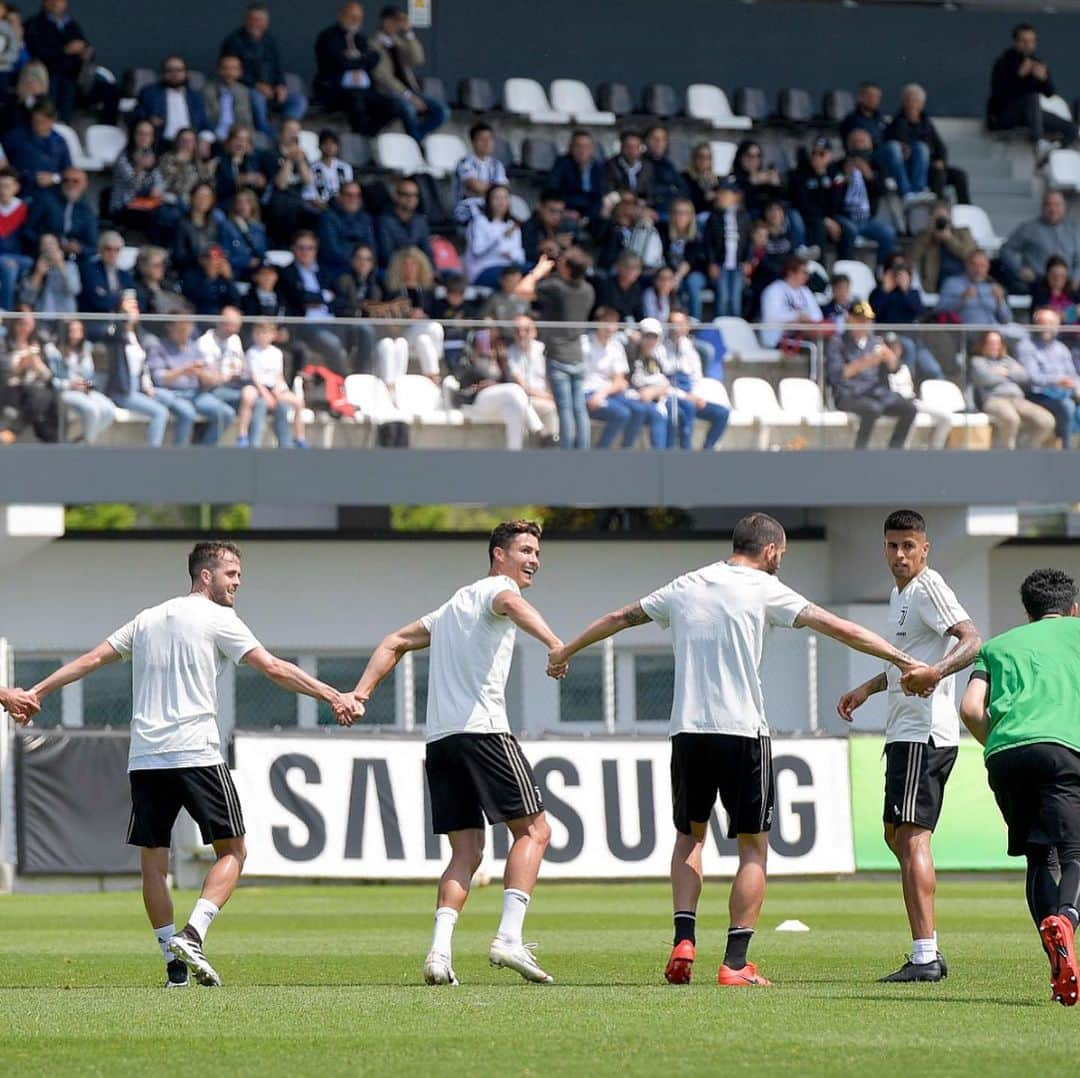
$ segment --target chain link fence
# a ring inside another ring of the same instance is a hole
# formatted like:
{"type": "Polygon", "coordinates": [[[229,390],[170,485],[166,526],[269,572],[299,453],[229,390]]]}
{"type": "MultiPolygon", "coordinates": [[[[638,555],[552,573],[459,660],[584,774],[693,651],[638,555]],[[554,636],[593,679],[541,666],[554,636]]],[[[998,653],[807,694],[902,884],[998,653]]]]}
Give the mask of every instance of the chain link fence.
{"type": "MultiPolygon", "coordinates": [[[[296,695],[278,687],[252,667],[242,664],[235,669],[235,684],[234,709],[236,729],[267,730],[296,727],[298,723],[298,699],[296,695]]],[[[289,661],[296,662],[296,657],[289,657],[289,661]]]]}
{"type": "Polygon", "coordinates": [[[667,722],[670,717],[673,695],[674,667],[674,656],[669,652],[638,652],[634,654],[635,722],[667,722]]]}

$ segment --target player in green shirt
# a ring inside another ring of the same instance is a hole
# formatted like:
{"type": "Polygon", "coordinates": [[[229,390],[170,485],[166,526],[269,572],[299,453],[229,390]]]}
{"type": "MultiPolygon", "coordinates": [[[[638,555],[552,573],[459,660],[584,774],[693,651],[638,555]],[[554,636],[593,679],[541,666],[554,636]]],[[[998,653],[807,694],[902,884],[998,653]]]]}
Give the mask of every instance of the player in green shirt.
{"type": "Polygon", "coordinates": [[[979,653],[961,705],[961,719],[983,747],[989,783],[1008,828],[1008,854],[1027,857],[1027,901],[1050,963],[1053,998],[1067,1007],[1077,1004],[1080,987],[1074,936],[1080,917],[1080,624],[1076,582],[1058,569],[1040,569],[1027,576],[1019,592],[1029,622],[986,641],[979,653]]]}

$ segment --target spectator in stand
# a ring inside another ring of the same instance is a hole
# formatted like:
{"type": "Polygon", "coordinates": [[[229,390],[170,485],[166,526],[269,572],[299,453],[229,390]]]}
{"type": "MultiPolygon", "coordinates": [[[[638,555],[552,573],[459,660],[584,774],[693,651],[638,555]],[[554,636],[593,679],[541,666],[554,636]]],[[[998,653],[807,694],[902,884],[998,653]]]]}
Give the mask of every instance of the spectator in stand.
{"type": "Polygon", "coordinates": [[[193,312],[192,304],[181,294],[179,284],[167,271],[168,252],[164,248],[156,246],[145,246],[139,250],[136,261],[135,274],[135,292],[139,310],[145,314],[166,315],[186,314],[193,312]]]}
{"type": "Polygon", "coordinates": [[[998,331],[987,331],[975,343],[969,358],[969,372],[974,386],[977,406],[992,419],[992,448],[1015,449],[1019,442],[1025,448],[1051,448],[1055,436],[1055,417],[1051,412],[1025,397],[1031,382],[1027,367],[1009,355],[1003,336],[998,331]]]}
{"type": "Polygon", "coordinates": [[[893,449],[903,448],[918,412],[915,403],[893,391],[889,385],[889,373],[899,365],[899,358],[883,339],[872,331],[874,312],[867,302],[857,302],[849,313],[846,331],[828,341],[826,348],[826,377],[831,389],[836,408],[860,416],[860,423],[855,442],[855,449],[866,449],[876,420],[883,415],[896,416],[896,424],[888,444],[893,449]]]}
{"type": "Polygon", "coordinates": [[[497,287],[502,269],[509,264],[524,269],[525,258],[520,227],[510,214],[510,192],[508,186],[497,184],[489,187],[484,199],[484,210],[472,217],[466,231],[464,263],[469,282],[480,287],[492,288],[497,287]]]}
{"type": "Polygon", "coordinates": [[[668,128],[661,124],[655,124],[645,131],[645,159],[653,168],[653,197],[651,202],[661,221],[667,221],[672,203],[677,198],[686,197],[688,190],[678,170],[668,156],[669,138],[668,128]]]}
{"type": "MultiPolygon", "coordinates": [[[[880,283],[870,295],[869,302],[879,323],[889,325],[894,324],[907,325],[921,321],[925,309],[920,291],[913,285],[911,271],[902,256],[896,255],[891,258],[883,270],[880,283]]],[[[943,379],[944,373],[930,350],[918,340],[909,335],[901,335],[897,338],[902,350],[902,360],[910,371],[916,388],[926,379],[943,379]]]]}
{"type": "Polygon", "coordinates": [[[1044,275],[1035,285],[1032,295],[1032,304],[1034,308],[1048,308],[1056,311],[1064,323],[1075,323],[1077,319],[1076,305],[1080,297],[1080,292],[1070,286],[1068,264],[1064,258],[1055,255],[1048,259],[1044,275]]]}
{"type": "MultiPolygon", "coordinates": [[[[782,277],[765,288],[761,298],[761,321],[775,326],[799,324],[820,324],[823,320],[823,314],[813,294],[807,286],[809,276],[805,259],[797,255],[789,255],[784,264],[782,277]]],[[[774,348],[780,346],[785,340],[797,339],[799,332],[774,328],[760,330],[760,336],[764,347],[774,348]]]]}
{"type": "Polygon", "coordinates": [[[701,355],[690,335],[690,323],[684,311],[671,314],[671,331],[665,347],[669,360],[668,377],[676,389],[679,421],[677,431],[679,447],[685,450],[692,449],[694,421],[700,419],[709,424],[702,447],[706,451],[715,449],[727,427],[731,411],[724,405],[708,400],[701,396],[704,378],[701,355]]]}
{"type": "Polygon", "coordinates": [[[596,155],[595,143],[591,134],[583,130],[575,130],[571,136],[568,152],[557,159],[546,181],[546,188],[559,194],[564,201],[567,213],[581,225],[585,224],[599,217],[606,185],[604,164],[596,155]]]}
{"type": "Polygon", "coordinates": [[[419,185],[411,177],[403,177],[397,181],[394,190],[394,206],[392,210],[383,213],[378,217],[376,230],[378,251],[381,266],[386,267],[397,250],[409,247],[418,247],[429,261],[434,261],[430,244],[430,232],[426,216],[419,211],[420,193],[419,185]]]}
{"type": "Polygon", "coordinates": [[[3,146],[9,165],[18,175],[23,190],[30,199],[46,195],[57,197],[63,173],[73,165],[65,139],[55,130],[57,112],[53,104],[46,100],[34,105],[29,114],[28,124],[14,127],[4,138],[3,146]]]}
{"type": "Polygon", "coordinates": [[[605,186],[608,191],[630,190],[650,205],[655,201],[655,177],[653,164],[645,155],[643,138],[637,131],[625,131],[620,137],[619,152],[607,162],[605,169],[605,186]]]}
{"type": "Polygon", "coordinates": [[[1066,259],[1068,267],[1069,284],[1072,289],[1080,286],[1080,227],[1067,218],[1067,205],[1062,192],[1050,190],[1044,193],[1040,217],[1020,224],[1009,236],[1001,251],[1000,258],[1002,266],[1014,280],[1018,290],[1030,290],[1044,273],[1048,259],[1055,254],[1066,259]]]}
{"type": "Polygon", "coordinates": [[[189,127],[201,132],[210,128],[202,97],[189,87],[186,63],[182,57],[174,54],[162,60],[160,81],[144,87],[139,94],[135,115],[135,120],[146,120],[152,125],[159,143],[172,141],[181,129],[189,127]]]}
{"type": "MultiPolygon", "coordinates": [[[[585,323],[595,304],[595,291],[586,278],[590,265],[589,256],[579,248],[571,247],[564,252],[557,262],[542,257],[535,268],[522,278],[516,292],[525,300],[536,300],[541,322],[585,323]],[[554,268],[556,275],[550,276],[554,268]]],[[[579,327],[571,326],[542,331],[548,362],[548,380],[558,409],[560,447],[564,449],[588,449],[590,444],[590,424],[584,394],[585,358],[582,351],[579,327]]]]}
{"type": "MultiPolygon", "coordinates": [[[[444,298],[441,302],[436,300],[434,314],[442,331],[442,352],[447,368],[452,371],[456,371],[465,353],[471,335],[475,340],[477,335],[462,327],[452,325],[476,318],[475,306],[464,298],[468,287],[464,277],[454,275],[446,278],[444,298]]],[[[499,337],[485,331],[486,347],[499,348],[499,337]]],[[[437,384],[441,383],[440,369],[432,363],[428,377],[437,384]]]]}
{"type": "Polygon", "coordinates": [[[407,11],[397,6],[389,5],[380,10],[378,30],[371,43],[379,61],[371,74],[374,85],[392,104],[393,110],[409,135],[419,143],[428,135],[444,124],[449,117],[449,109],[442,102],[423,94],[421,84],[414,69],[426,63],[424,49],[412,28],[407,11]]]}
{"type": "Polygon", "coordinates": [[[598,267],[608,272],[621,253],[628,252],[636,254],[641,260],[644,268],[650,272],[662,264],[664,257],[662,238],[653,223],[653,214],[639,196],[628,190],[618,192],[617,201],[615,192],[606,197],[613,202],[610,217],[605,223],[599,247],[598,267]]]}
{"type": "Polygon", "coordinates": [[[21,17],[16,9],[0,4],[0,96],[6,97],[13,88],[17,71],[27,59],[21,17]]]}
{"type": "Polygon", "coordinates": [[[293,262],[280,271],[278,285],[278,291],[289,317],[318,318],[331,318],[330,305],[333,301],[335,280],[319,260],[319,244],[316,234],[306,229],[297,233],[292,244],[293,262]]]}
{"type": "MultiPolygon", "coordinates": [[[[74,319],[63,323],[57,343],[48,342],[45,346],[44,353],[53,375],[52,387],[60,393],[60,406],[63,411],[73,412],[78,416],[81,429],[81,440],[88,445],[95,444],[116,419],[116,407],[112,400],[97,388],[92,346],[86,335],[84,324],[80,320],[74,319]]],[[[66,423],[61,423],[61,429],[65,431],[65,440],[70,440],[66,434],[66,423]]]]}
{"type": "MultiPolygon", "coordinates": [[[[753,219],[762,214],[767,204],[784,199],[785,191],[780,173],[773,162],[764,163],[764,154],[761,145],[752,139],[743,139],[737,147],[733,166],[733,177],[743,193],[743,206],[753,219]]],[[[802,246],[804,239],[797,214],[792,219],[798,241],[796,246],[802,246]]]]}
{"type": "Polygon", "coordinates": [[[542,442],[548,446],[557,441],[558,419],[556,404],[547,383],[545,347],[537,338],[537,330],[534,320],[526,313],[515,318],[514,338],[507,351],[507,366],[510,377],[525,390],[530,403],[543,423],[542,442]]]}
{"type": "Polygon", "coordinates": [[[304,200],[320,209],[330,204],[333,199],[339,195],[344,185],[353,180],[353,169],[351,165],[337,156],[340,151],[340,142],[337,132],[327,127],[319,132],[319,145],[320,155],[311,165],[312,184],[302,193],[304,200]]]}
{"type": "Polygon", "coordinates": [[[645,317],[642,277],[643,265],[640,256],[632,251],[624,250],[616,259],[611,274],[597,281],[596,301],[598,305],[615,310],[622,321],[636,323],[645,317]]]}
{"type": "Polygon", "coordinates": [[[689,167],[682,175],[685,186],[697,214],[708,214],[712,210],[715,200],[715,193],[721,180],[715,173],[711,145],[707,142],[700,142],[693,147],[689,167]]]}
{"type": "Polygon", "coordinates": [[[706,284],[707,251],[704,241],[700,238],[693,202],[687,198],[676,198],[671,204],[669,221],[661,230],[661,237],[664,247],[664,263],[674,272],[677,294],[695,321],[700,321],[702,314],[702,293],[706,284]]]}
{"type": "Polygon", "coordinates": [[[987,125],[992,130],[1003,130],[1026,126],[1041,151],[1047,148],[1044,144],[1047,138],[1059,138],[1068,146],[1077,139],[1077,125],[1043,109],[1040,96],[1053,96],[1056,92],[1047,64],[1036,57],[1037,37],[1035,28],[1026,22],[1013,27],[1011,46],[995,61],[991,76],[991,90],[987,108],[987,125]]]}
{"type": "Polygon", "coordinates": [[[990,259],[983,250],[977,248],[966,258],[964,275],[949,278],[941,285],[937,310],[941,313],[956,316],[960,323],[969,324],[1008,323],[1011,319],[1004,288],[990,277],[990,259]]]}
{"type": "Polygon", "coordinates": [[[275,343],[278,335],[277,328],[272,321],[262,320],[253,327],[253,344],[247,350],[245,364],[250,381],[244,388],[240,407],[237,446],[260,445],[263,424],[259,417],[269,411],[273,414],[276,440],[280,448],[298,447],[307,448],[304,421],[304,403],[289,387],[285,378],[284,355],[275,343]]]}
{"type": "Polygon", "coordinates": [[[314,227],[316,216],[303,199],[303,192],[311,187],[313,179],[311,169],[299,140],[301,128],[299,120],[287,119],[282,121],[276,146],[268,157],[273,163],[270,171],[271,181],[264,199],[266,225],[272,242],[279,247],[285,247],[297,230],[314,227]]]}
{"type": "Polygon", "coordinates": [[[675,447],[675,427],[679,421],[678,392],[666,372],[672,369],[672,364],[663,342],[663,329],[655,319],[644,319],[638,324],[637,331],[631,339],[631,383],[640,400],[648,406],[647,418],[652,448],[662,450],[675,447]]]}
{"type": "Polygon", "coordinates": [[[210,144],[204,141],[200,142],[198,135],[192,128],[185,128],[177,132],[172,148],[161,155],[158,165],[163,181],[162,203],[155,216],[155,232],[170,242],[177,225],[190,205],[190,195],[199,182],[216,183],[215,173],[218,160],[209,156],[210,144]]]}
{"type": "Polygon", "coordinates": [[[174,237],[171,260],[174,271],[179,276],[184,294],[194,300],[194,290],[201,281],[200,265],[203,258],[213,246],[222,247],[224,216],[217,208],[215,189],[208,183],[199,183],[191,192],[189,212],[179,223],[174,237]]]}
{"type": "Polygon", "coordinates": [[[59,395],[49,366],[44,357],[34,318],[28,314],[21,314],[5,321],[6,350],[0,358],[0,415],[4,415],[5,431],[4,444],[14,439],[7,433],[16,434],[30,424],[39,441],[56,442],[59,438],[59,395]],[[7,419],[11,411],[15,413],[12,419],[7,419]]]}
{"type": "Polygon", "coordinates": [[[542,254],[554,259],[574,242],[576,231],[574,223],[566,214],[566,204],[561,195],[551,190],[544,190],[533,213],[522,227],[522,241],[526,262],[531,265],[535,264],[542,254]]]}
{"type": "MultiPolygon", "coordinates": [[[[380,312],[384,295],[378,276],[375,252],[371,245],[361,244],[356,247],[352,254],[348,271],[338,276],[334,284],[335,298],[333,310],[336,317],[355,319],[367,318],[380,312]]],[[[357,372],[367,372],[371,367],[376,345],[376,330],[369,325],[355,325],[348,328],[346,335],[349,341],[349,352],[357,357],[357,372]]]]}
{"type": "MultiPolygon", "coordinates": [[[[499,322],[514,322],[519,315],[529,313],[530,303],[517,294],[517,288],[524,274],[516,265],[507,265],[503,270],[500,277],[498,290],[492,293],[484,303],[481,312],[481,317],[499,322]]],[[[501,328],[498,332],[504,343],[508,345],[514,338],[514,329],[501,328]]]]}
{"type": "Polygon", "coordinates": [[[433,316],[435,300],[434,289],[434,273],[430,260],[422,249],[416,246],[400,248],[395,254],[385,273],[385,291],[387,299],[407,298],[411,307],[411,317],[415,319],[429,319],[433,316]]]}
{"type": "Polygon", "coordinates": [[[145,232],[149,230],[154,217],[161,205],[164,188],[164,179],[158,165],[153,126],[147,119],[134,123],[124,151],[117,159],[113,167],[109,206],[110,217],[119,224],[145,232]]]}
{"type": "Polygon", "coordinates": [[[326,111],[345,111],[353,130],[369,135],[375,134],[396,115],[394,102],[374,88],[373,74],[381,56],[371,45],[362,31],[364,12],[362,4],[350,1],[340,5],[337,21],[319,33],[315,46],[317,71],[315,83],[316,96],[326,111]]]}
{"type": "Polygon", "coordinates": [[[798,241],[800,236],[801,220],[799,226],[795,224],[796,212],[787,209],[780,201],[767,204],[763,212],[762,219],[768,227],[768,236],[765,246],[765,263],[772,274],[769,283],[781,274],[788,256],[799,253],[802,248],[798,241]]]}
{"type": "Polygon", "coordinates": [[[21,276],[31,268],[33,260],[27,253],[25,234],[28,212],[27,204],[19,197],[19,181],[12,171],[3,168],[0,172],[0,307],[9,311],[15,307],[16,287],[21,276]]]}
{"type": "MultiPolygon", "coordinates": [[[[850,278],[844,274],[834,274],[829,280],[831,298],[821,308],[825,320],[833,322],[839,331],[843,329],[848,315],[855,301],[853,296],[850,278]]],[[[876,294],[876,289],[872,296],[876,294]]]]}
{"type": "Polygon", "coordinates": [[[812,145],[807,160],[800,163],[792,175],[791,184],[792,201],[805,226],[807,239],[811,245],[824,252],[827,242],[835,244],[839,252],[850,246],[850,240],[845,237],[845,231],[839,219],[843,215],[846,179],[840,167],[832,162],[832,148],[829,138],[819,136],[812,145]]]}
{"type": "Polygon", "coordinates": [[[26,21],[24,39],[29,55],[45,64],[49,73],[54,98],[61,117],[65,122],[69,121],[76,106],[100,109],[100,123],[116,124],[119,91],[115,83],[102,76],[95,68],[95,53],[79,23],[68,14],[68,0],[42,0],[41,10],[26,21]]]}
{"type": "Polygon", "coordinates": [[[375,242],[374,228],[370,216],[364,211],[361,185],[356,180],[349,180],[343,186],[339,194],[320,216],[317,228],[321,263],[335,278],[348,272],[352,254],[359,244],[373,249],[375,242]]]}
{"type": "Polygon", "coordinates": [[[884,190],[884,182],[873,163],[873,150],[869,135],[863,130],[853,130],[847,137],[847,153],[841,164],[842,174],[845,182],[837,220],[843,232],[840,248],[844,257],[851,257],[856,238],[862,237],[876,242],[878,264],[885,264],[895,247],[896,233],[892,226],[876,216],[880,198],[884,190]]]}
{"type": "Polygon", "coordinates": [[[1069,348],[1059,338],[1060,318],[1055,311],[1044,308],[1035,311],[1032,320],[1036,329],[1018,345],[1017,357],[1029,375],[1027,398],[1053,414],[1055,422],[1055,432],[1065,450],[1072,449],[1072,437],[1080,428],[1080,379],[1069,348]]]}
{"type": "Polygon", "coordinates": [[[274,171],[274,166],[267,155],[254,149],[252,128],[235,125],[218,154],[214,172],[218,201],[224,205],[229,204],[241,188],[249,188],[262,198],[268,186],[270,173],[274,171]]]}
{"type": "Polygon", "coordinates": [[[614,448],[618,440],[622,449],[633,449],[652,410],[651,405],[640,400],[630,388],[629,379],[630,369],[624,345],[618,332],[619,314],[610,308],[600,307],[592,314],[597,326],[592,332],[581,338],[586,367],[583,386],[588,413],[591,419],[603,422],[604,426],[595,447],[601,449],[614,448]]]}
{"type": "Polygon", "coordinates": [[[482,210],[484,199],[489,188],[494,184],[508,185],[508,179],[503,162],[494,155],[495,135],[493,128],[488,123],[478,122],[469,129],[469,137],[472,150],[456,166],[453,183],[454,218],[461,225],[467,224],[473,214],[482,210]]]}
{"type": "Polygon", "coordinates": [[[770,237],[769,226],[763,218],[752,223],[747,261],[744,274],[744,314],[751,320],[756,319],[760,305],[760,298],[763,291],[778,275],[769,260],[768,246],[770,237]]]}
{"type": "MultiPolygon", "coordinates": [[[[938,198],[943,197],[946,186],[950,185],[955,189],[958,203],[969,204],[970,197],[966,171],[948,165],[946,147],[933,122],[926,114],[926,92],[919,84],[911,83],[902,88],[899,111],[885,131],[885,146],[893,164],[892,173],[896,178],[902,171],[907,178],[911,192],[920,193],[928,186],[938,198]],[[916,182],[926,180],[920,188],[916,182]]],[[[904,189],[897,178],[899,192],[904,195],[904,189]]]]}
{"type": "Polygon", "coordinates": [[[23,279],[18,290],[19,305],[44,314],[71,313],[77,312],[81,283],[77,262],[66,259],[56,236],[46,233],[40,237],[38,255],[31,269],[23,279]]]}
{"type": "Polygon", "coordinates": [[[926,415],[930,421],[930,429],[928,433],[928,448],[938,450],[945,449],[952,429],[953,410],[946,405],[935,401],[924,401],[917,397],[914,377],[911,368],[902,361],[902,342],[895,332],[885,332],[884,341],[894,357],[888,368],[888,386],[897,395],[914,404],[917,412],[926,415]]]}
{"type": "Polygon", "coordinates": [[[39,61],[32,61],[21,68],[10,99],[2,104],[2,129],[8,129],[20,124],[28,124],[31,110],[39,103],[52,100],[49,94],[50,85],[49,74],[44,64],[39,61]]]}
{"type": "Polygon", "coordinates": [[[663,264],[655,273],[651,282],[644,290],[642,306],[644,316],[654,318],[666,325],[674,311],[678,309],[678,299],[676,294],[677,284],[675,272],[663,264]]]}
{"type": "Polygon", "coordinates": [[[218,59],[215,77],[207,80],[202,92],[204,109],[208,130],[212,131],[218,140],[225,141],[234,125],[254,126],[254,118],[250,89],[242,83],[243,67],[242,61],[237,55],[223,54],[218,59]]]}
{"type": "Polygon", "coordinates": [[[268,240],[265,228],[261,223],[259,202],[255,193],[249,189],[241,189],[233,200],[229,216],[219,227],[219,241],[232,267],[235,279],[239,281],[249,281],[252,271],[262,263],[268,249],[268,240]]]}
{"type": "Polygon", "coordinates": [[[251,289],[243,296],[241,307],[243,315],[247,318],[277,319],[286,316],[286,308],[277,290],[279,275],[277,267],[265,260],[252,271],[251,289]]]}
{"type": "Polygon", "coordinates": [[[198,270],[194,276],[189,296],[195,307],[195,312],[200,315],[217,315],[228,307],[239,308],[241,297],[233,280],[231,266],[220,244],[213,244],[200,256],[198,270]]]}
{"type": "MultiPolygon", "coordinates": [[[[241,312],[236,306],[226,306],[221,310],[219,321],[196,340],[197,351],[207,368],[220,379],[210,392],[237,412],[245,401],[263,416],[258,420],[260,428],[265,418],[265,404],[260,400],[254,400],[255,393],[246,368],[244,348],[240,337],[243,321],[241,312]]],[[[238,436],[237,445],[241,444],[238,436]]]]}
{"type": "Polygon", "coordinates": [[[270,112],[279,113],[286,118],[301,119],[307,110],[307,100],[301,92],[289,90],[285,82],[285,76],[276,39],[269,33],[270,17],[267,7],[261,3],[250,3],[245,10],[243,25],[225,38],[220,49],[220,54],[238,56],[242,64],[242,81],[251,91],[251,103],[255,126],[264,134],[272,136],[273,132],[269,120],[270,112]]]}
{"type": "Polygon", "coordinates": [[[200,441],[202,445],[211,446],[217,445],[223,433],[237,419],[234,410],[212,393],[222,382],[222,377],[207,364],[201,354],[189,320],[182,318],[166,324],[163,334],[152,341],[148,349],[147,364],[155,387],[169,391],[174,396],[170,409],[177,418],[177,445],[190,442],[196,418],[201,417],[207,422],[200,441]]]}
{"type": "Polygon", "coordinates": [[[867,132],[874,147],[874,163],[885,170],[887,175],[891,175],[889,168],[889,158],[885,148],[885,129],[890,123],[881,110],[881,87],[875,82],[863,82],[855,92],[855,107],[840,121],[840,137],[847,146],[847,136],[856,130],[867,132]]]}
{"type": "Polygon", "coordinates": [[[915,238],[910,257],[924,288],[931,293],[938,292],[942,283],[950,277],[963,274],[965,261],[978,245],[968,228],[954,226],[951,221],[951,207],[947,201],[940,199],[933,206],[931,217],[927,225],[915,238]]]}
{"type": "MultiPolygon", "coordinates": [[[[78,308],[83,312],[110,313],[120,309],[120,302],[125,292],[134,289],[134,282],[130,273],[117,265],[123,246],[123,239],[119,232],[108,230],[100,235],[98,245],[98,256],[84,264],[82,270],[82,292],[78,308]]],[[[0,180],[0,198],[3,191],[2,180],[0,180]]],[[[89,335],[94,336],[92,328],[89,335]]]]}
{"type": "Polygon", "coordinates": [[[749,215],[742,205],[742,191],[733,176],[722,180],[717,190],[715,207],[705,224],[705,245],[708,262],[708,274],[713,285],[715,296],[715,312],[717,316],[742,317],[744,268],[749,252],[751,222],[749,215]]]}

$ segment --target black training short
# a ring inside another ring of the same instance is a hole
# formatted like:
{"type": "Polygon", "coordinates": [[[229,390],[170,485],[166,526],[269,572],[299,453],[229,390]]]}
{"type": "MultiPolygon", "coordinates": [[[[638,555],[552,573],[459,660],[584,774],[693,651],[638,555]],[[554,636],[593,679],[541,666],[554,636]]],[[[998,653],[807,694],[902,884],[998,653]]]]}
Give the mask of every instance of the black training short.
{"type": "Polygon", "coordinates": [[[774,800],[774,787],[770,738],[764,736],[756,738],[725,734],[683,732],[671,737],[671,778],[674,825],[681,834],[692,834],[691,823],[708,823],[718,795],[729,818],[728,837],[767,832],[771,829],[774,800]]]}
{"type": "Polygon", "coordinates": [[[429,789],[433,831],[438,834],[484,826],[484,815],[491,824],[533,815],[543,810],[542,798],[531,767],[513,735],[506,733],[458,733],[427,743],[425,768],[429,789]]]}
{"type": "Polygon", "coordinates": [[[986,761],[989,783],[1008,828],[1008,854],[1014,856],[1023,855],[1029,842],[1044,845],[1080,845],[1080,753],[1066,746],[1048,742],[1039,742],[995,752],[986,761]]]}
{"type": "Polygon", "coordinates": [[[126,842],[131,845],[143,847],[170,847],[173,826],[182,807],[186,809],[199,827],[204,842],[208,844],[216,840],[242,836],[245,832],[240,803],[231,775],[226,764],[183,768],[133,770],[129,774],[132,803],[132,809],[126,842]]]}
{"type": "Polygon", "coordinates": [[[883,821],[893,825],[910,824],[934,831],[942,810],[944,789],[957,757],[958,747],[936,747],[932,739],[927,743],[899,741],[885,745],[886,760],[883,821]]]}

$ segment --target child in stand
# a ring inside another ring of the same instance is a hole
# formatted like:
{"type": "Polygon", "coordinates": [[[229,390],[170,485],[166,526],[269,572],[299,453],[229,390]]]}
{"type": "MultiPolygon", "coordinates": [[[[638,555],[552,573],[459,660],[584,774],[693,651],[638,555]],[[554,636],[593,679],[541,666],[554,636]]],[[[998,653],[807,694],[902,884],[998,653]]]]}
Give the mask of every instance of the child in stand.
{"type": "Polygon", "coordinates": [[[830,278],[830,285],[832,296],[831,300],[822,307],[822,313],[825,319],[835,322],[838,331],[843,329],[846,318],[853,304],[850,278],[843,274],[836,274],[830,278]]]}
{"type": "Polygon", "coordinates": [[[444,299],[436,304],[434,316],[443,326],[444,331],[443,352],[447,368],[452,372],[456,370],[464,354],[470,332],[464,328],[451,327],[445,323],[474,319],[476,315],[471,306],[466,300],[466,282],[462,276],[452,276],[447,279],[445,285],[446,293],[444,299]]]}
{"type": "Polygon", "coordinates": [[[238,424],[237,446],[249,445],[249,431],[254,403],[260,395],[266,403],[267,411],[273,414],[276,438],[280,447],[307,447],[303,417],[304,401],[289,388],[285,379],[283,353],[274,343],[277,333],[275,323],[261,320],[253,327],[253,343],[245,355],[251,385],[245,387],[242,394],[238,424]],[[293,408],[292,431],[290,435],[288,410],[293,408]]]}
{"type": "Polygon", "coordinates": [[[320,210],[330,203],[340,192],[342,186],[353,179],[353,170],[351,165],[337,156],[340,150],[339,136],[333,129],[323,129],[319,135],[319,144],[320,156],[311,165],[311,182],[302,193],[302,198],[315,209],[320,210]]]}

